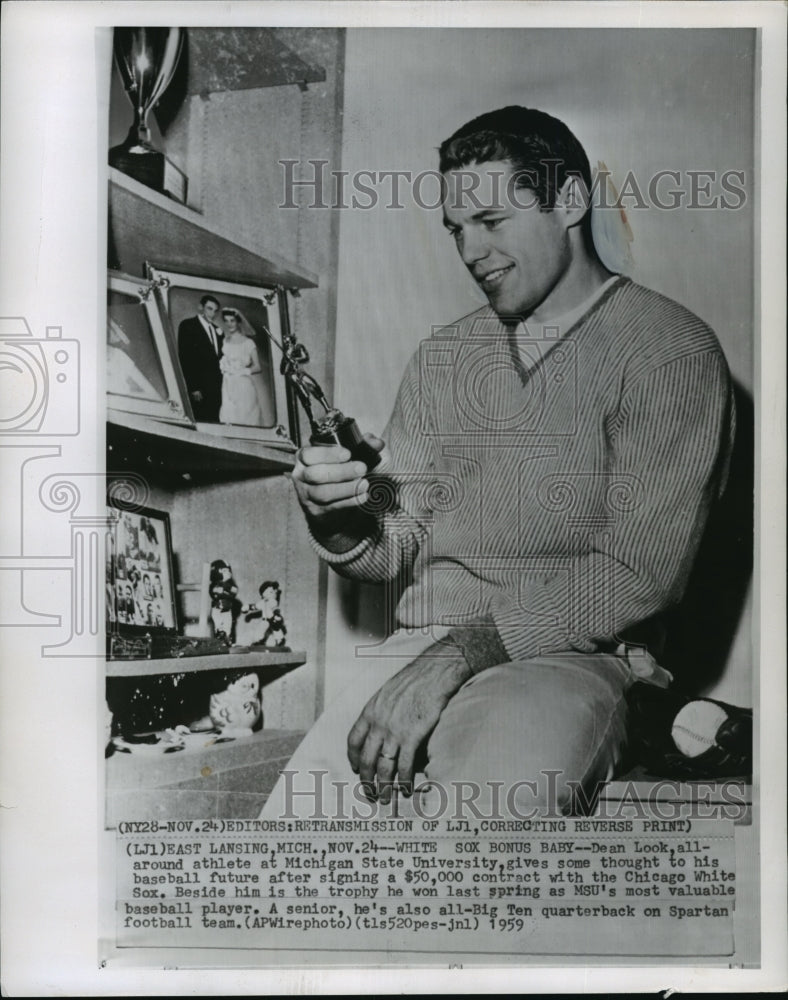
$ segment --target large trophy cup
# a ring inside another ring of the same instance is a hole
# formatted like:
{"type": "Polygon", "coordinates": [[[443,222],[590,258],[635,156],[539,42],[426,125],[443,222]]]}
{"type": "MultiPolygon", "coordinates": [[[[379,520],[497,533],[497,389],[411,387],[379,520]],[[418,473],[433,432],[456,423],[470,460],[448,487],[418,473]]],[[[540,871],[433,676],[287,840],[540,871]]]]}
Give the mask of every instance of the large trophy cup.
{"type": "Polygon", "coordinates": [[[110,150],[109,161],[111,165],[149,187],[169,195],[182,204],[186,201],[186,176],[162,153],[152,146],[147,122],[149,114],[171,82],[182,50],[184,34],[181,28],[129,28],[115,27],[114,32],[114,56],[128,97],[134,110],[134,121],[124,142],[110,150]]]}
{"type": "Polygon", "coordinates": [[[365,440],[354,419],[345,415],[330,404],[316,380],[302,369],[301,365],[309,361],[308,352],[303,345],[291,339],[285,341],[284,346],[275,341],[283,353],[280,370],[294,390],[307,415],[311,429],[310,442],[314,445],[341,445],[350,451],[352,458],[364,462],[370,471],[380,462],[380,453],[365,440]],[[316,416],[313,407],[316,402],[324,411],[322,416],[316,416]]]}

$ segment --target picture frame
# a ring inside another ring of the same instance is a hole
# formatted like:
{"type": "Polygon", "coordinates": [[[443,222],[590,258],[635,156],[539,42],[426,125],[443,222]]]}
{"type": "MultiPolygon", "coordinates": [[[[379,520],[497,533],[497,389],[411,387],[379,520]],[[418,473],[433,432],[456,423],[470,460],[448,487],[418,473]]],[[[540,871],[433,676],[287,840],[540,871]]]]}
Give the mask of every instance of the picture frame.
{"type": "MultiPolygon", "coordinates": [[[[145,261],[145,274],[160,295],[173,337],[181,375],[188,392],[193,388],[184,369],[184,354],[194,334],[183,324],[191,324],[191,330],[202,336],[195,324],[203,296],[211,295],[220,305],[214,322],[226,336],[221,310],[232,309],[241,313],[244,321],[244,331],[253,343],[261,370],[245,379],[242,388],[247,393],[251,381],[259,410],[259,417],[247,418],[248,409],[227,404],[228,376],[222,376],[222,402],[217,419],[201,420],[194,406],[197,431],[231,439],[253,440],[288,451],[295,451],[298,440],[297,428],[294,424],[294,407],[286,380],[280,371],[278,351],[273,342],[281,344],[283,336],[283,313],[286,309],[282,288],[271,286],[256,286],[174,272],[154,263],[145,261]]],[[[224,357],[223,346],[219,356],[224,357]]]]}
{"type": "Polygon", "coordinates": [[[159,289],[142,279],[110,269],[107,273],[107,372],[106,379],[108,408],[192,427],[194,422],[185,383],[177,361],[177,352],[159,289]]]}
{"type": "Polygon", "coordinates": [[[122,501],[109,500],[107,504],[109,526],[106,562],[106,633],[132,639],[148,635],[174,636],[179,634],[178,609],[174,579],[169,514],[149,507],[124,505],[122,501]]]}

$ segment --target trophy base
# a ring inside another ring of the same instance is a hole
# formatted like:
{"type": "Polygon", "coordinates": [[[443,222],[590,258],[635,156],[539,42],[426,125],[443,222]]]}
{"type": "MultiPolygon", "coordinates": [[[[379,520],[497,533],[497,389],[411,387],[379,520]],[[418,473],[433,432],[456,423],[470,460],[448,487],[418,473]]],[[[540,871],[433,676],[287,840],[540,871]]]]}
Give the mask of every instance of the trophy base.
{"type": "Polygon", "coordinates": [[[180,203],[186,204],[188,180],[185,174],[161,152],[139,145],[129,145],[125,143],[111,149],[109,153],[109,165],[115,168],[154,190],[167,195],[180,203]]]}
{"type": "Polygon", "coordinates": [[[338,420],[324,423],[310,438],[310,442],[314,445],[341,445],[349,450],[353,459],[364,462],[370,471],[380,463],[380,454],[363,437],[354,419],[350,417],[343,417],[338,420]]]}

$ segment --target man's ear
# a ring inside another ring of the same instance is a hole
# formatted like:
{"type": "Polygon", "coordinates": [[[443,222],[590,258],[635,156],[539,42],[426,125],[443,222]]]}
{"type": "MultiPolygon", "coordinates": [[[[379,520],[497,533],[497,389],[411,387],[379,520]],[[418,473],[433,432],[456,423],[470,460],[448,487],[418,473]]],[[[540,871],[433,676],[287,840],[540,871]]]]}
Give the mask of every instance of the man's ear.
{"type": "Polygon", "coordinates": [[[561,213],[566,222],[567,228],[579,225],[590,208],[590,195],[587,187],[582,177],[576,174],[569,174],[556,197],[555,209],[561,213]]]}

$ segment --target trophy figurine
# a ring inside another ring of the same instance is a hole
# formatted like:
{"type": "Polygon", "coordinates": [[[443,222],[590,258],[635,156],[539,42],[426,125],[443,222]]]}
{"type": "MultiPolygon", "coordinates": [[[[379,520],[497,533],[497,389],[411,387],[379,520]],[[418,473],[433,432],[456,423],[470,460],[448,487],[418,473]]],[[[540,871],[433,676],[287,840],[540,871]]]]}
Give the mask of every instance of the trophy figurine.
{"type": "Polygon", "coordinates": [[[309,361],[308,352],[303,345],[293,340],[283,346],[276,342],[283,354],[280,370],[293,388],[306,413],[312,432],[309,441],[314,445],[340,445],[349,450],[353,459],[364,462],[370,471],[380,462],[380,455],[363,437],[354,419],[345,415],[339,410],[331,406],[319,384],[312,376],[302,370],[301,365],[309,361]],[[313,407],[316,402],[325,412],[316,418],[313,407]]]}
{"type": "Polygon", "coordinates": [[[162,153],[152,146],[147,122],[149,114],[171,82],[182,50],[184,34],[181,28],[133,28],[115,27],[114,32],[114,55],[124,87],[134,110],[134,121],[124,142],[109,151],[109,164],[151,188],[167,194],[183,204],[186,200],[186,176],[162,153]]]}

